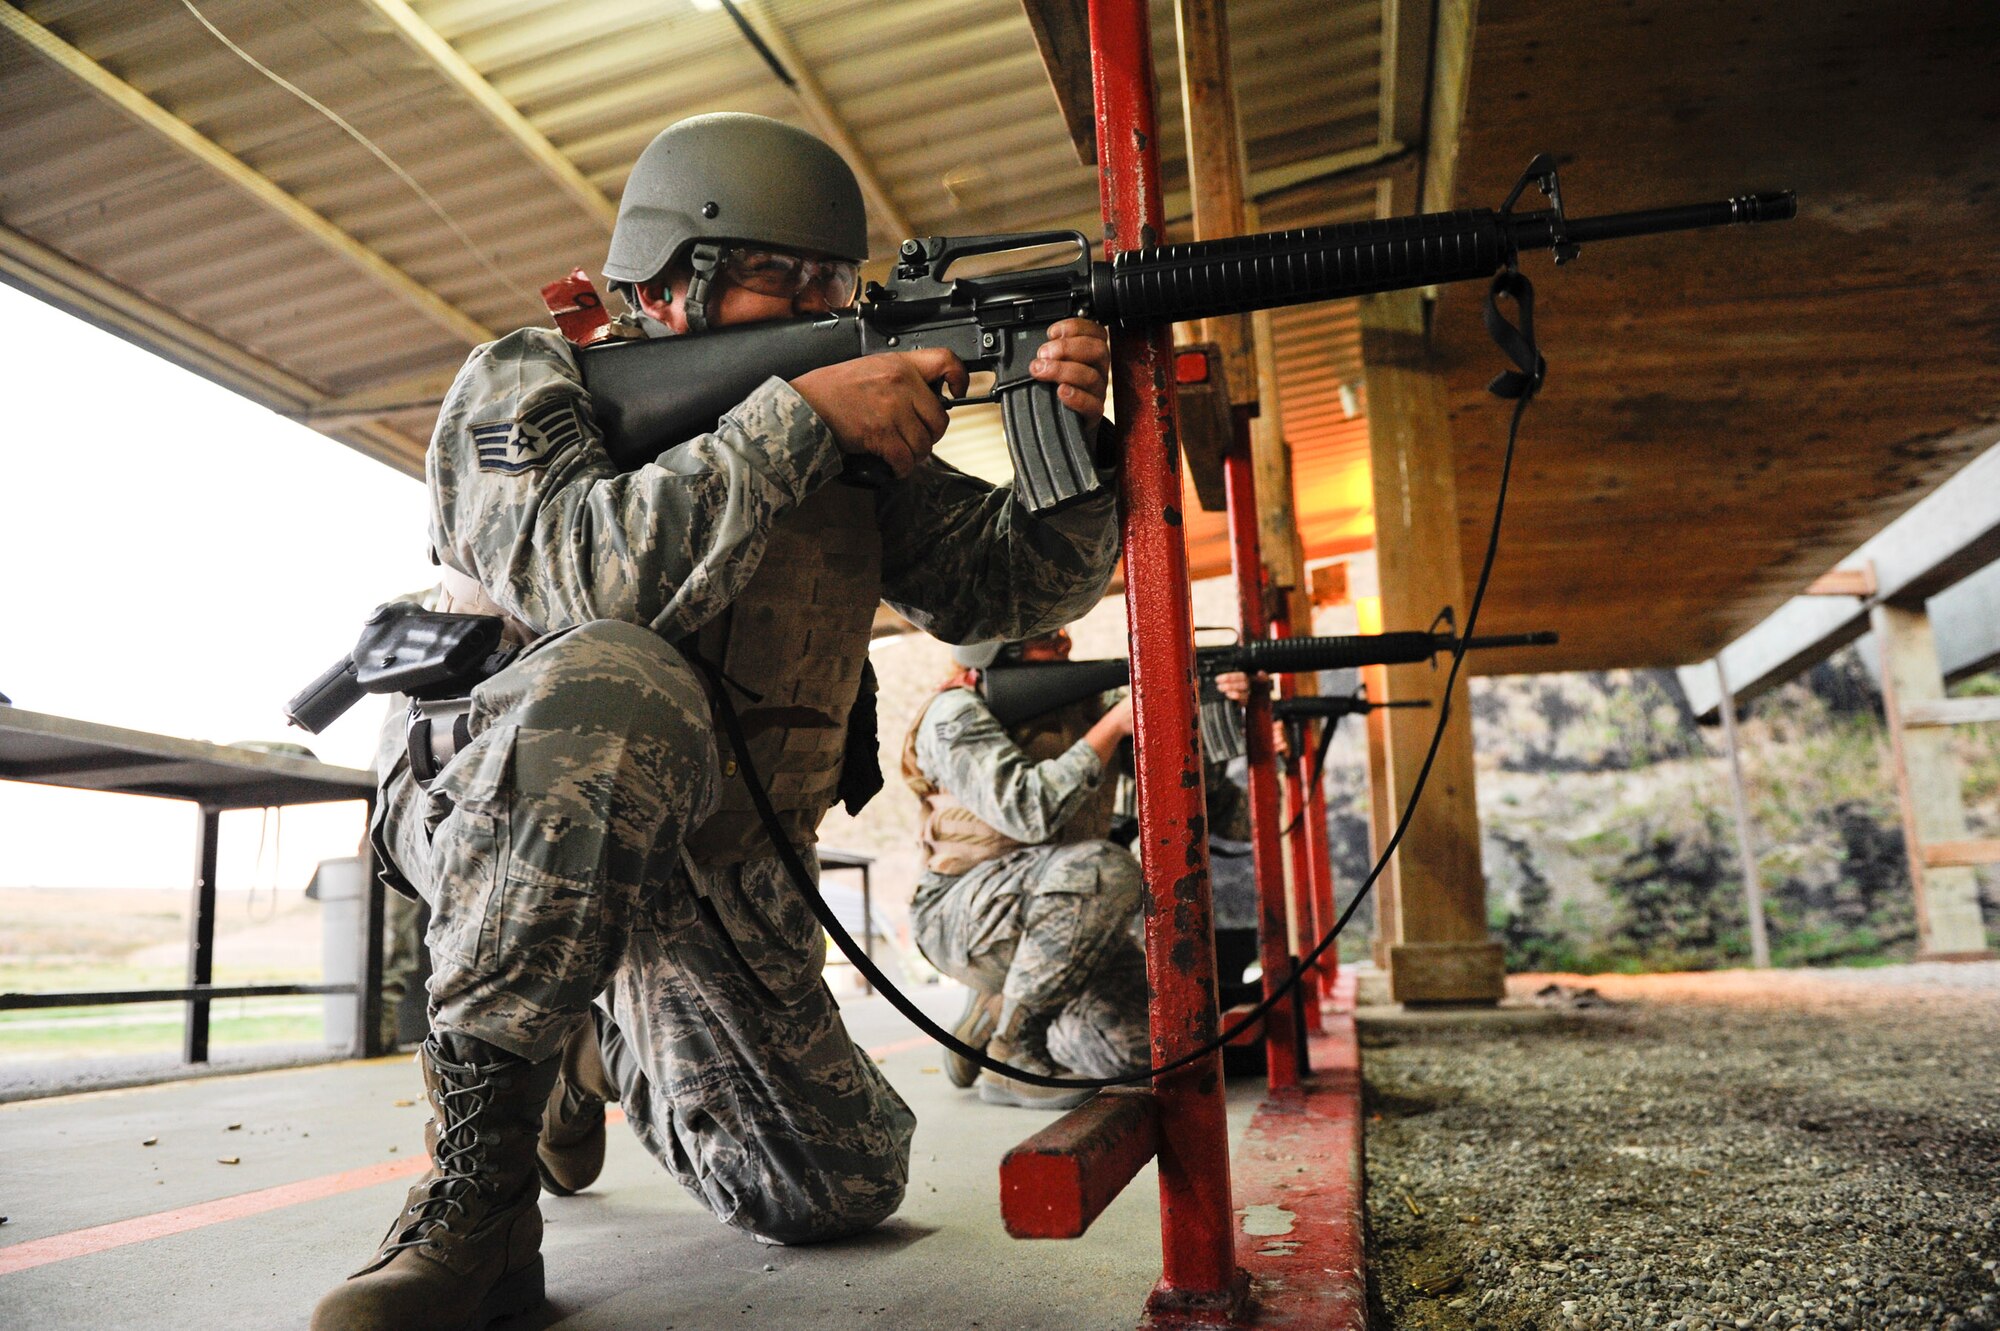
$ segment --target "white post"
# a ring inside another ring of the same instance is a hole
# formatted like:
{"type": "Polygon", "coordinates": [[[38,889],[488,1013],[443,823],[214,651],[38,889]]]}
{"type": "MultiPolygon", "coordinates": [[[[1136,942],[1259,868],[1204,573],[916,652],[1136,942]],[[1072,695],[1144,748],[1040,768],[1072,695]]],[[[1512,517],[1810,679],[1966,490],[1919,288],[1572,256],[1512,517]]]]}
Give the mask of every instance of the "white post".
{"type": "Polygon", "coordinates": [[[1720,695],[1719,709],[1723,724],[1730,767],[1732,796],[1744,895],[1751,938],[1753,966],[1761,969],[1770,967],[1770,952],[1738,745],[1736,706],[1720,656],[1713,661],[1720,695]]]}

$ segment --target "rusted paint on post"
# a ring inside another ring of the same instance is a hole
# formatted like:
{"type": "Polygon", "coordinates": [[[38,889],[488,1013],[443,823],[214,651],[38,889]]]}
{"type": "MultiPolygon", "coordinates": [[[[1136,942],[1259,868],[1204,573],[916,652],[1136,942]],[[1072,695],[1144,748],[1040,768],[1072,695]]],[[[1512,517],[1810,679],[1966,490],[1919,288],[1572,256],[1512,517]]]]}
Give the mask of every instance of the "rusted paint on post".
{"type": "Polygon", "coordinates": [[[1106,1092],[1068,1113],[1009,1152],[1000,1166],[1001,1211],[1007,1231],[1012,1238],[1079,1238],[1139,1170],[1156,1154],[1158,1142],[1156,1105],[1150,1090],[1120,1087],[1106,1092]]]}
{"type": "Polygon", "coordinates": [[[1270,1096],[1256,1113],[1234,1157],[1240,1188],[1242,1226],[1237,1236],[1239,1259],[1253,1279],[1258,1298],[1254,1315],[1232,1325],[1264,1331],[1365,1331],[1367,1323],[1358,1045],[1352,1017],[1353,981],[1349,976],[1339,988],[1327,1035],[1311,1041],[1313,1073],[1298,1089],[1270,1096]]]}
{"type": "MultiPolygon", "coordinates": [[[[1279,820],[1278,778],[1268,683],[1253,679],[1244,705],[1253,867],[1257,889],[1262,986],[1267,999],[1276,994],[1292,973],[1279,820]]],[[[1263,640],[1268,630],[1248,412],[1240,407],[1234,413],[1235,442],[1225,464],[1232,565],[1237,590],[1240,634],[1244,642],[1263,640]]],[[[1267,1082],[1272,1091],[1294,1088],[1299,1080],[1296,989],[1275,1001],[1264,1022],[1267,1082]]]]}
{"type": "MultiPolygon", "coordinates": [[[[1148,887],[1145,928],[1154,1058],[1162,1063],[1191,1052],[1217,1034],[1215,963],[1201,758],[1196,724],[1194,664],[1169,328],[1114,336],[1113,392],[1124,448],[1121,486],[1138,771],[1139,852],[1148,887]]],[[[1241,1304],[1245,1285],[1235,1263],[1226,1124],[1219,1050],[1154,1082],[1159,1117],[1163,1274],[1147,1306],[1156,1316],[1227,1313],[1241,1304]]],[[[1090,0],[1090,22],[1106,256],[1164,239],[1149,12],[1144,0],[1090,0]]]]}
{"type": "MultiPolygon", "coordinates": [[[[1290,904],[1294,932],[1293,954],[1302,958],[1309,953],[1332,923],[1319,910],[1308,826],[1312,763],[1317,726],[1310,722],[1296,729],[1300,738],[1290,752],[1286,772],[1284,809],[1286,854],[1290,869],[1290,904]]],[[[1300,979],[1298,1007],[1309,1035],[1323,1034],[1324,1024],[1321,1011],[1322,971],[1319,964],[1308,966],[1300,979]]],[[[1300,696],[1297,675],[1287,674],[1279,677],[1280,695],[1287,698],[1300,696]]],[[[1291,637],[1291,618],[1283,614],[1272,622],[1273,637],[1291,637]]]]}

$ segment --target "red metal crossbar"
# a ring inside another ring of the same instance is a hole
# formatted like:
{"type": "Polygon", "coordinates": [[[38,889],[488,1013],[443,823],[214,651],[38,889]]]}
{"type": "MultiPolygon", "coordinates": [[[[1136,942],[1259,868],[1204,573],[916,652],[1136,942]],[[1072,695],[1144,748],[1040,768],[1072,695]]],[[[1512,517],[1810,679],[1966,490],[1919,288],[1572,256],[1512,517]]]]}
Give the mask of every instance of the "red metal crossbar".
{"type": "Polygon", "coordinates": [[[1008,1233],[1015,1238],[1079,1238],[1132,1178],[1155,1155],[1158,1144],[1157,1109],[1152,1093],[1141,1087],[1109,1090],[1070,1112],[1008,1153],[1000,1168],[1001,1213],[1008,1233]]]}

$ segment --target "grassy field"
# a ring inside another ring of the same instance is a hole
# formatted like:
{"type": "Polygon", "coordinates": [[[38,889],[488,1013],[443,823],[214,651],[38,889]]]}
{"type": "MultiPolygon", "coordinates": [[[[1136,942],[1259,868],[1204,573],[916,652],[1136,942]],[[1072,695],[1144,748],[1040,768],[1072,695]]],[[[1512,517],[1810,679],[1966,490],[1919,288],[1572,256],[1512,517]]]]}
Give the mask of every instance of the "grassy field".
{"type": "MultiPolygon", "coordinates": [[[[189,894],[181,891],[0,888],[0,992],[37,992],[174,987],[186,983],[189,894]]],[[[320,981],[321,907],[295,892],[218,893],[214,979],[217,984],[312,983],[320,981]]],[[[168,1003],[0,1011],[0,1063],[172,1051],[180,1045],[185,1005],[168,1003]]],[[[211,1006],[211,1045],[219,1049],[253,1045],[313,1043],[324,1037],[320,1000],[314,998],[224,999],[211,1006]]]]}

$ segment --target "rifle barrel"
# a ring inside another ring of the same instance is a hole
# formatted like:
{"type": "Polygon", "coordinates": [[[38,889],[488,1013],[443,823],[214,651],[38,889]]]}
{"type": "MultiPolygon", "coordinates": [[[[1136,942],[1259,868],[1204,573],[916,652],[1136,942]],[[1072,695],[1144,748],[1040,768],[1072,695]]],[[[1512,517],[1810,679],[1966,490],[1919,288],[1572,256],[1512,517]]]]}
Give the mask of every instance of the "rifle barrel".
{"type": "Polygon", "coordinates": [[[1795,195],[1788,191],[1739,196],[1721,201],[1564,220],[1558,237],[1555,212],[1546,210],[1504,215],[1484,208],[1339,224],[1135,249],[1116,255],[1097,291],[1097,317],[1127,324],[1198,319],[1490,276],[1519,251],[1681,230],[1789,219],[1796,214],[1795,195]]]}

